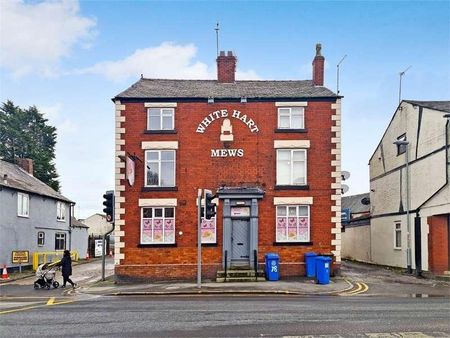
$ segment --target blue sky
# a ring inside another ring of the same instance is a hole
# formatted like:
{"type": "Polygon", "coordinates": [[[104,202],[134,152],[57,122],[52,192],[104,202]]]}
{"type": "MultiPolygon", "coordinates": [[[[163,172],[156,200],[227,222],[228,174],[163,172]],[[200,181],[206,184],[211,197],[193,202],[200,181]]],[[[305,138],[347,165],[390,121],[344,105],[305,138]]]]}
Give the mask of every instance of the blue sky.
{"type": "Polygon", "coordinates": [[[340,89],[343,98],[343,169],[351,172],[349,194],[368,191],[368,161],[398,104],[399,72],[412,65],[404,77],[402,89],[404,99],[425,100],[450,100],[450,1],[328,1],[201,2],[115,1],[38,1],[0,0],[0,101],[9,99],[21,106],[36,105],[58,129],[58,139],[56,165],[62,185],[62,193],[77,202],[76,217],[86,217],[102,209],[102,194],[114,185],[114,108],[110,99],[136,81],[142,72],[146,77],[171,78],[215,78],[215,23],[220,22],[220,49],[233,50],[238,56],[238,79],[310,79],[312,59],[317,41],[323,44],[322,52],[326,59],[325,86],[336,91],[336,64],[347,54],[341,66],[340,89]]]}

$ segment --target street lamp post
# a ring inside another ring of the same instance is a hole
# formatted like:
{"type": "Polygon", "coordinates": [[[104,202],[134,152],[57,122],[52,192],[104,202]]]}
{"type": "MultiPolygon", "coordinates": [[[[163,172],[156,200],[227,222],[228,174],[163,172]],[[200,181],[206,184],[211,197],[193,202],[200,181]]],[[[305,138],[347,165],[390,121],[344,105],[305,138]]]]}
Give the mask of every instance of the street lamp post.
{"type": "Polygon", "coordinates": [[[407,256],[407,272],[411,274],[412,272],[411,244],[411,238],[410,215],[410,195],[409,172],[409,142],[405,140],[397,140],[393,143],[398,146],[405,146],[406,150],[405,152],[406,158],[405,156],[406,168],[406,205],[407,227],[407,252],[406,250],[407,256]]]}

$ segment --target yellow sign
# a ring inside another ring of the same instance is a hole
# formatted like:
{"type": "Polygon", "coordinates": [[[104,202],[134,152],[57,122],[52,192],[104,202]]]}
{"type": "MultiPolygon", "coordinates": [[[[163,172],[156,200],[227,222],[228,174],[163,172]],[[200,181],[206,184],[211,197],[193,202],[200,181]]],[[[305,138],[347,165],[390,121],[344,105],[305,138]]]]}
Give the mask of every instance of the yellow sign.
{"type": "Polygon", "coordinates": [[[17,264],[24,263],[28,263],[29,261],[29,251],[12,251],[12,263],[17,264]]]}

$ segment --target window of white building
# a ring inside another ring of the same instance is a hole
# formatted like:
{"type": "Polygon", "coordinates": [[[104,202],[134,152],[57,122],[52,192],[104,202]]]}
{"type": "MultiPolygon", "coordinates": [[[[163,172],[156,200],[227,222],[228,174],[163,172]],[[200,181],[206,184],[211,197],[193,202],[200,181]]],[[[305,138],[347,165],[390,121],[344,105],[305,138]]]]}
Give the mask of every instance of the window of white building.
{"type": "Polygon", "coordinates": [[[56,233],[55,236],[55,250],[65,250],[66,246],[66,234],[64,233],[56,233]]]}
{"type": "Polygon", "coordinates": [[[175,243],[175,207],[145,207],[141,209],[141,244],[171,244],[175,243]]]}
{"type": "Polygon", "coordinates": [[[17,215],[21,217],[29,217],[29,195],[24,193],[19,193],[17,194],[18,198],[18,204],[17,215]]]}
{"type": "Polygon", "coordinates": [[[40,230],[37,234],[37,245],[40,246],[44,246],[45,242],[45,232],[41,231],[40,230]]]}
{"type": "Polygon", "coordinates": [[[394,237],[394,249],[401,249],[402,245],[401,236],[401,222],[395,222],[394,237]]]}
{"type": "Polygon", "coordinates": [[[148,108],[147,112],[148,116],[147,129],[150,130],[174,130],[174,116],[175,112],[174,108],[148,108]]]}
{"type": "Polygon", "coordinates": [[[289,205],[285,206],[277,206],[276,211],[276,242],[310,242],[310,207],[307,205],[289,205]]]}
{"type": "Polygon", "coordinates": [[[146,162],[145,181],[145,185],[149,187],[175,187],[175,169],[176,159],[175,150],[149,150],[145,152],[146,162]]]}
{"type": "Polygon", "coordinates": [[[63,222],[65,222],[66,218],[66,210],[65,205],[63,202],[57,201],[57,220],[63,222]]]}
{"type": "Polygon", "coordinates": [[[277,185],[306,185],[307,181],[307,153],[305,149],[277,149],[277,185]]]}

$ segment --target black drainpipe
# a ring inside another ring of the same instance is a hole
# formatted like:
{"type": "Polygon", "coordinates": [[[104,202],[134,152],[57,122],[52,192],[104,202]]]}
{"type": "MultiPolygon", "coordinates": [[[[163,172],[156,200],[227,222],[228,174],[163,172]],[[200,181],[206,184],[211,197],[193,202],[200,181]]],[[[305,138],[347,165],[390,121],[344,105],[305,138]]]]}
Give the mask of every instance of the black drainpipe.
{"type": "Polygon", "coordinates": [[[68,250],[71,251],[72,237],[72,208],[74,205],[74,203],[69,203],[69,246],[68,250]]]}
{"type": "Polygon", "coordinates": [[[416,213],[414,225],[415,227],[415,253],[416,275],[421,277],[422,271],[422,263],[421,236],[421,222],[420,211],[423,206],[435,196],[439,193],[448,185],[449,181],[449,171],[447,167],[449,164],[449,137],[448,132],[449,130],[450,116],[444,115],[447,119],[445,130],[445,168],[446,180],[444,184],[427,199],[416,209],[416,213]]]}

